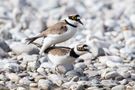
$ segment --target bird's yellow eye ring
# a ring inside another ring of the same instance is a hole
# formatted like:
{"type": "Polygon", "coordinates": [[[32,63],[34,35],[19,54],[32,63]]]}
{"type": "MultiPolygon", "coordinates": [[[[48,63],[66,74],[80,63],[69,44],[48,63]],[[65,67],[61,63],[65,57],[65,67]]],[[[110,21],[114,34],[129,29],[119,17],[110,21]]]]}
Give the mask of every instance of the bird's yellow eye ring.
{"type": "Polygon", "coordinates": [[[72,16],[72,20],[77,20],[77,17],[76,16],[72,16]]]}

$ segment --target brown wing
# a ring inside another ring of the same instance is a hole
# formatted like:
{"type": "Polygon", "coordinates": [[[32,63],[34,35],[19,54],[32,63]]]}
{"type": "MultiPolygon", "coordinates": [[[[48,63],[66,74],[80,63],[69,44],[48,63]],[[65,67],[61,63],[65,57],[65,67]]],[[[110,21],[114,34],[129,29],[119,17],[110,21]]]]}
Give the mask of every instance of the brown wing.
{"type": "Polygon", "coordinates": [[[43,37],[45,37],[52,34],[61,34],[67,31],[66,22],[64,21],[60,21],[62,22],[59,22],[50,27],[49,27],[44,31],[42,32],[38,35],[34,37],[31,37],[26,39],[28,42],[28,44],[32,43],[34,41],[38,38],[43,37]]]}
{"type": "Polygon", "coordinates": [[[45,35],[43,36],[48,36],[50,34],[61,34],[67,31],[66,22],[62,21],[63,22],[59,22],[50,27],[47,27],[49,28],[41,33],[45,35]]]}
{"type": "Polygon", "coordinates": [[[51,47],[47,49],[45,53],[56,55],[64,55],[68,53],[69,53],[70,49],[69,47],[51,47]]]}

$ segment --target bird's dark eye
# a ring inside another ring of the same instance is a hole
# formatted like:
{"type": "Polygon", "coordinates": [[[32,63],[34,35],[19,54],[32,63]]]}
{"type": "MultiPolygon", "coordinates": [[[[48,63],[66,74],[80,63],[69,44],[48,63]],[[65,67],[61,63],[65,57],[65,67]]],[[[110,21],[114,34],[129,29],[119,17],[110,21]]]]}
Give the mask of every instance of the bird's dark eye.
{"type": "Polygon", "coordinates": [[[85,49],[82,47],[78,47],[77,50],[79,51],[83,51],[85,49]]]}
{"type": "Polygon", "coordinates": [[[69,19],[73,20],[78,21],[79,15],[74,15],[76,16],[69,16],[69,19]]]}

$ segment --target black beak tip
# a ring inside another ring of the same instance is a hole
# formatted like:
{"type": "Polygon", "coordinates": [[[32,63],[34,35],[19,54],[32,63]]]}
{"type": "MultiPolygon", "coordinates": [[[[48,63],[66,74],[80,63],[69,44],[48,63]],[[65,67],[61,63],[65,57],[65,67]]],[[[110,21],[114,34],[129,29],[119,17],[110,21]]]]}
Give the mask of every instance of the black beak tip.
{"type": "Polygon", "coordinates": [[[83,25],[82,21],[80,19],[78,22],[83,25]]]}

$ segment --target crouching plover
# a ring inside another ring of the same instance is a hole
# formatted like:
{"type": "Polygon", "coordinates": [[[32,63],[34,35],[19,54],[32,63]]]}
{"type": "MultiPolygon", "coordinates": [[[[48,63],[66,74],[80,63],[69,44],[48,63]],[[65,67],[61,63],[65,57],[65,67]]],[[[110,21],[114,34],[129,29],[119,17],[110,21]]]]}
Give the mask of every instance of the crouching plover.
{"type": "Polygon", "coordinates": [[[88,45],[84,44],[79,44],[77,45],[73,48],[66,47],[56,46],[47,48],[45,52],[48,58],[53,64],[53,69],[57,69],[55,68],[59,65],[68,64],[72,64],[75,60],[77,58],[81,55],[86,53],[89,52],[89,48],[88,45]]]}
{"type": "Polygon", "coordinates": [[[78,26],[78,23],[83,24],[80,19],[80,16],[78,15],[72,15],[74,16],[69,16],[64,20],[57,23],[52,26],[47,28],[46,30],[42,32],[38,35],[34,37],[29,38],[25,39],[30,42],[27,42],[30,44],[31,43],[35,40],[41,37],[44,37],[44,40],[43,45],[40,50],[40,54],[42,54],[49,46],[54,45],[58,43],[64,42],[65,41],[69,39],[75,34],[77,30],[76,30],[78,26]]]}

